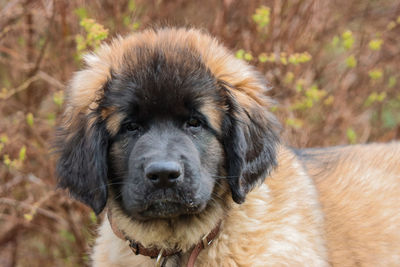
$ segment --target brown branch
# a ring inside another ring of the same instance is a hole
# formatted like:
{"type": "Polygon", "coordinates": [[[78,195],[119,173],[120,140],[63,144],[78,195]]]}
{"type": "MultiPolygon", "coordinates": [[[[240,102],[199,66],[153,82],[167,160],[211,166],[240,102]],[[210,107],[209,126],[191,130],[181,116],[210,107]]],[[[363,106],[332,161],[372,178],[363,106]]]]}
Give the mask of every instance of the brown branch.
{"type": "Polygon", "coordinates": [[[0,236],[0,247],[5,244],[15,239],[15,238],[19,232],[28,228],[29,227],[25,224],[17,223],[8,228],[2,236],[0,236]]]}
{"type": "Polygon", "coordinates": [[[1,97],[0,100],[7,100],[16,94],[23,91],[27,89],[31,84],[39,79],[39,77],[40,76],[36,75],[27,79],[27,80],[17,87],[10,90],[9,91],[6,95],[1,97]]]}
{"type": "MultiPolygon", "coordinates": [[[[23,202],[18,201],[14,199],[8,198],[0,198],[0,204],[3,204],[12,206],[16,207],[20,207],[31,210],[31,211],[34,210],[38,213],[44,216],[54,220],[64,226],[62,227],[66,227],[68,226],[68,222],[63,218],[54,212],[38,207],[44,202],[43,199],[40,201],[35,205],[30,204],[23,202]]],[[[56,193],[53,193],[49,194],[51,196],[56,193]]],[[[44,198],[47,199],[47,197],[44,198]]]]}
{"type": "Polygon", "coordinates": [[[41,48],[38,58],[36,60],[34,67],[30,72],[28,76],[31,76],[37,73],[40,68],[40,65],[44,57],[45,52],[49,42],[51,33],[50,31],[50,27],[54,24],[55,12],[55,8],[53,8],[53,10],[51,18],[49,20],[46,32],[46,36],[45,41],[42,47],[41,48]]]}
{"type": "Polygon", "coordinates": [[[0,40],[11,30],[11,26],[7,25],[9,26],[4,27],[2,31],[0,33],[0,40]]]}
{"type": "Polygon", "coordinates": [[[41,79],[45,81],[51,85],[55,86],[56,87],[59,89],[64,90],[66,86],[65,85],[65,84],[60,81],[52,76],[42,71],[39,71],[37,74],[41,79]]]}

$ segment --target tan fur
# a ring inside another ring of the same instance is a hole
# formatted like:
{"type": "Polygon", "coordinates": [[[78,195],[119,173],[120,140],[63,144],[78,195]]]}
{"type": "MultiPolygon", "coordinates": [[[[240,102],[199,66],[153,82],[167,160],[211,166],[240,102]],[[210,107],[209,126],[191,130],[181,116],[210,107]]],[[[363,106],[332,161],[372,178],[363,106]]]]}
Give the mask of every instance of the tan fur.
{"type": "Polygon", "coordinates": [[[106,125],[108,131],[113,135],[115,135],[119,130],[122,122],[125,116],[123,114],[119,113],[113,113],[110,115],[104,114],[105,117],[109,117],[108,118],[106,125]]]}
{"type": "MultiPolygon", "coordinates": [[[[323,266],[331,265],[338,266],[396,266],[400,261],[400,201],[400,144],[370,145],[349,147],[337,149],[333,162],[328,168],[333,168],[332,172],[307,164],[311,174],[315,175],[313,179],[306,173],[300,162],[292,152],[282,147],[279,153],[279,166],[264,184],[250,192],[244,204],[238,205],[231,202],[231,208],[226,212],[218,238],[214,244],[200,254],[196,266],[323,266]],[[322,176],[315,176],[324,172],[322,176]]],[[[149,258],[134,255],[123,241],[115,237],[106,219],[102,225],[100,235],[94,253],[95,266],[153,266],[154,262],[149,258]]],[[[196,236],[194,232],[188,230],[187,235],[196,236]]],[[[163,231],[156,231],[155,235],[161,235],[163,231]]]]}
{"type": "MultiPolygon", "coordinates": [[[[230,202],[230,208],[224,211],[223,220],[218,238],[207,250],[201,253],[195,266],[256,266],[297,265],[306,263],[310,266],[327,266],[327,254],[325,247],[323,224],[323,219],[313,182],[302,169],[300,164],[291,152],[282,147],[280,154],[280,160],[282,164],[264,184],[255,189],[248,195],[243,205],[234,204],[229,195],[225,201],[230,202]]],[[[200,238],[214,227],[219,214],[214,212],[205,216],[206,221],[201,220],[198,225],[180,226],[175,233],[167,233],[168,229],[158,225],[154,229],[146,225],[146,230],[139,228],[141,232],[130,222],[125,221],[124,216],[120,214],[115,217],[121,222],[119,226],[126,231],[130,230],[138,240],[144,243],[152,238],[161,244],[163,239],[180,243],[190,241],[191,246],[198,242],[200,238]],[[198,231],[200,227],[206,227],[206,231],[198,231]]],[[[124,242],[114,235],[106,219],[101,228],[100,237],[94,251],[95,266],[145,266],[145,261],[152,267],[155,262],[133,254],[124,242]],[[115,256],[121,254],[125,257],[115,256]]],[[[189,257],[187,251],[183,261],[189,257]]]]}
{"type": "Polygon", "coordinates": [[[219,130],[220,126],[222,122],[222,112],[218,110],[215,109],[215,104],[214,104],[210,101],[212,103],[209,103],[203,106],[200,110],[201,113],[206,115],[211,125],[214,129],[219,130]]]}
{"type": "MultiPolygon", "coordinates": [[[[353,146],[315,153],[312,158],[303,158],[284,146],[280,147],[278,153],[278,166],[266,180],[247,195],[245,203],[240,205],[233,203],[226,180],[219,181],[214,192],[216,196],[203,212],[186,220],[176,219],[168,224],[163,220],[148,222],[133,222],[121,211],[113,200],[113,196],[109,197],[108,208],[113,210],[114,221],[118,227],[132,238],[149,247],[169,248],[176,247],[182,250],[182,263],[186,264],[192,247],[222,220],[221,229],[214,243],[200,254],[195,266],[355,266],[396,266],[400,261],[400,144],[382,145],[353,146]]],[[[96,52],[85,57],[87,67],[75,75],[70,87],[69,104],[65,112],[64,125],[72,130],[78,127],[80,114],[87,114],[97,107],[97,100],[103,96],[102,87],[111,76],[112,71],[117,73],[122,68],[124,55],[134,47],[142,45],[149,47],[187,47],[198,53],[207,67],[219,81],[223,81],[247,114],[240,114],[240,119],[250,124],[250,117],[259,116],[259,111],[268,108],[269,100],[262,95],[267,88],[252,67],[237,59],[213,38],[197,30],[167,28],[159,30],[148,30],[123,38],[118,38],[109,45],[104,45],[96,52]]],[[[154,260],[140,255],[134,255],[125,242],[114,235],[110,227],[109,222],[105,219],[100,229],[92,257],[94,266],[154,266],[154,260]]],[[[107,119],[107,129],[112,136],[118,132],[123,116],[109,109],[101,113],[103,119],[107,119]]],[[[206,114],[212,126],[218,130],[222,122],[222,113],[214,108],[214,102],[203,107],[202,112],[206,114]]],[[[217,142],[208,153],[217,155],[223,148],[217,142]]],[[[267,124],[271,122],[266,112],[263,122],[267,124]]],[[[130,64],[135,65],[136,56],[132,55],[130,64]]],[[[87,122],[88,130],[95,118],[87,122]]],[[[219,107],[222,112],[227,107],[219,107]]]]}
{"type": "MultiPolygon", "coordinates": [[[[171,47],[175,46],[180,47],[184,46],[189,47],[201,55],[204,62],[216,78],[224,81],[235,87],[241,88],[245,90],[253,100],[260,99],[260,94],[267,89],[252,67],[234,57],[231,53],[217,42],[217,40],[206,34],[194,29],[184,29],[166,28],[157,31],[151,30],[147,30],[140,33],[136,33],[125,38],[116,38],[110,45],[104,44],[94,53],[89,54],[84,57],[86,68],[76,73],[70,84],[69,96],[71,105],[66,108],[64,119],[64,124],[67,125],[76,121],[76,117],[81,113],[86,114],[97,107],[96,101],[103,96],[102,87],[111,76],[111,71],[118,72],[121,68],[124,54],[136,46],[145,45],[148,47],[152,47],[167,45],[171,47]]],[[[218,122],[219,118],[215,113],[211,115],[213,122],[218,122]]],[[[249,102],[245,98],[242,104],[249,102]]],[[[131,64],[135,64],[133,56],[131,64]]]]}
{"type": "Polygon", "coordinates": [[[320,159],[326,162],[321,166],[315,166],[311,163],[308,164],[310,174],[314,176],[326,219],[325,226],[327,238],[332,263],[337,266],[398,266],[400,262],[400,155],[400,144],[396,143],[386,144],[360,145],[334,149],[332,159],[320,159]],[[323,168],[327,168],[329,170],[321,173],[323,168]]]}

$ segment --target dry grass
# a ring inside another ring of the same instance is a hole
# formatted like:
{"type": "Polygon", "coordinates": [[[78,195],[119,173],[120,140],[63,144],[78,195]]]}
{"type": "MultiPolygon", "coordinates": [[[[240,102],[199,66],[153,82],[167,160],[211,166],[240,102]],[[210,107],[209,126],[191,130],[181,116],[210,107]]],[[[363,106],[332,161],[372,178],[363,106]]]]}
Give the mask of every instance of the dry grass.
{"type": "Polygon", "coordinates": [[[55,190],[54,159],[51,153],[51,142],[56,122],[61,112],[65,85],[72,74],[81,64],[80,55],[86,49],[97,45],[95,41],[87,40],[88,34],[79,23],[84,17],[91,18],[108,29],[108,34],[101,29],[89,29],[89,33],[111,37],[155,25],[188,25],[205,28],[236,52],[237,56],[249,61],[265,74],[271,84],[270,95],[279,103],[273,109],[285,127],[283,134],[287,143],[294,146],[321,146],[363,142],[388,141],[400,138],[400,92],[399,88],[400,52],[400,2],[391,0],[361,1],[336,0],[332,1],[304,0],[253,1],[223,0],[188,1],[178,0],[165,1],[125,0],[121,1],[103,0],[88,1],[78,0],[65,1],[42,0],[0,0],[0,227],[0,266],[83,266],[87,264],[87,251],[93,240],[96,219],[89,209],[71,199],[63,192],[55,190]],[[89,41],[83,47],[82,40],[89,41]]]}

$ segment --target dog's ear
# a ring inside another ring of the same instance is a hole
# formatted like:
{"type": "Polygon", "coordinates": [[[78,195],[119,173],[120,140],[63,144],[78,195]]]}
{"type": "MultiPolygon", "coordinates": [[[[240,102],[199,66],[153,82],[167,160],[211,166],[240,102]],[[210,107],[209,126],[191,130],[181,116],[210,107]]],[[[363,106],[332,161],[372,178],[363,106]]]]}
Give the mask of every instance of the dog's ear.
{"type": "Polygon", "coordinates": [[[240,204],[244,202],[246,194],[257,184],[262,183],[272,169],[277,163],[276,156],[276,152],[279,141],[279,124],[274,116],[267,109],[269,100],[262,94],[263,90],[255,90],[250,88],[233,86],[223,81],[219,81],[220,86],[225,95],[227,111],[222,124],[223,138],[224,147],[226,155],[226,165],[228,180],[231,189],[233,201],[240,204]]]}
{"type": "Polygon", "coordinates": [[[57,166],[58,182],[59,187],[68,189],[72,196],[82,202],[89,206],[98,214],[103,210],[106,204],[108,192],[107,189],[107,155],[108,139],[107,132],[101,122],[94,122],[90,127],[83,115],[78,122],[72,123],[76,125],[62,126],[59,129],[56,144],[56,148],[59,155],[57,166]]]}
{"type": "Polygon", "coordinates": [[[103,210],[106,204],[108,195],[107,182],[107,159],[109,136],[99,105],[110,80],[110,71],[107,64],[107,61],[93,55],[85,57],[87,68],[76,73],[70,83],[67,92],[65,110],[62,121],[57,131],[55,143],[55,151],[58,156],[57,168],[58,186],[69,190],[70,194],[75,198],[89,206],[98,214],[103,210]]]}

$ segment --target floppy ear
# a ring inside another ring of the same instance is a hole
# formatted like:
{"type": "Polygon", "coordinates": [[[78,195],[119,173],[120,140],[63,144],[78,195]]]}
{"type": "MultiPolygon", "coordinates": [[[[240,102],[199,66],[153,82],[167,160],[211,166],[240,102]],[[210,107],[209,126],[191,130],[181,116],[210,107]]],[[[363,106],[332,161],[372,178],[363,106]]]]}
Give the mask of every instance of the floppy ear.
{"type": "Polygon", "coordinates": [[[109,84],[115,56],[107,45],[102,45],[96,53],[87,54],[84,59],[86,65],[85,68],[75,73],[69,84],[67,91],[65,110],[63,119],[58,129],[55,144],[55,150],[59,157],[56,168],[58,179],[58,186],[69,190],[70,194],[75,198],[89,206],[98,214],[104,209],[108,197],[107,182],[107,174],[108,170],[107,161],[109,134],[106,128],[99,105],[109,84]]]}
{"type": "Polygon", "coordinates": [[[223,92],[224,90],[226,105],[228,109],[222,127],[224,133],[223,140],[226,157],[226,164],[228,179],[234,201],[239,204],[244,202],[246,194],[256,185],[263,182],[266,177],[277,163],[276,158],[276,152],[279,141],[279,124],[275,118],[267,109],[267,100],[265,96],[259,95],[254,91],[246,91],[246,88],[235,87],[225,82],[220,82],[223,92]]]}
{"type": "Polygon", "coordinates": [[[107,199],[108,192],[107,189],[107,160],[108,134],[101,122],[95,121],[90,127],[82,114],[79,121],[68,125],[61,126],[58,131],[56,146],[59,157],[56,170],[58,174],[58,186],[62,188],[67,188],[73,197],[88,205],[98,214],[104,209],[107,199]]]}

